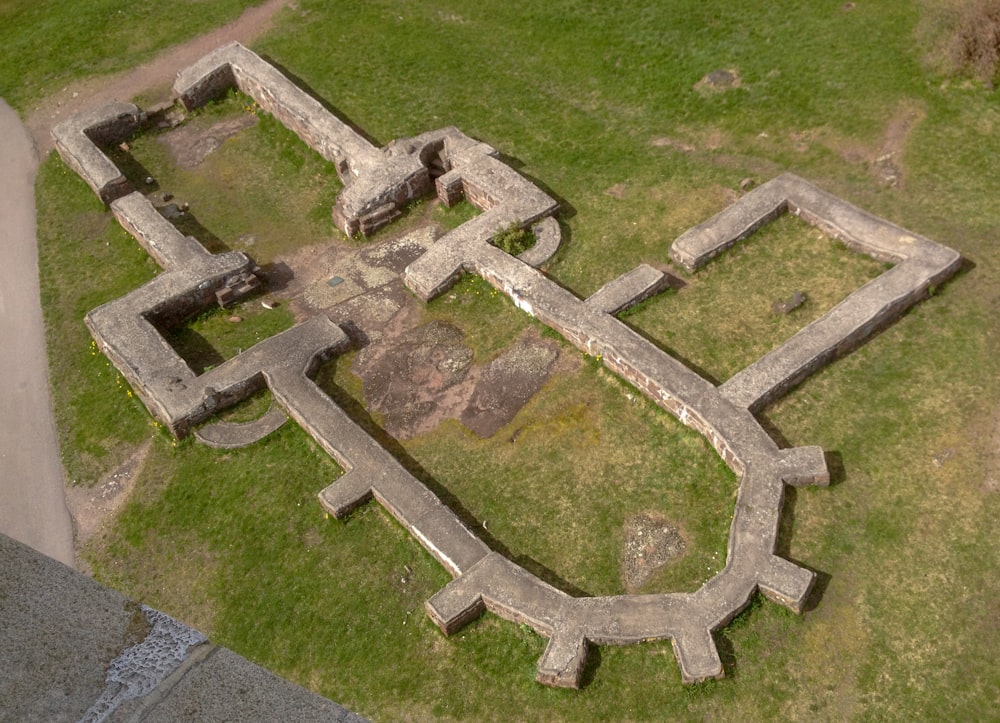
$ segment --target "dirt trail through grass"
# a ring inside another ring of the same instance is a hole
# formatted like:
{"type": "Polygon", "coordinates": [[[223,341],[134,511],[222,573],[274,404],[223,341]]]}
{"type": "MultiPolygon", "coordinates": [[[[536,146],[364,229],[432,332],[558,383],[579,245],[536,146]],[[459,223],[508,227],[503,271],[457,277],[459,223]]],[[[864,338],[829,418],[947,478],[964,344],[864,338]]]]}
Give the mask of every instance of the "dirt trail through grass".
{"type": "Polygon", "coordinates": [[[54,148],[50,133],[53,126],[74,113],[115,100],[127,101],[140,93],[153,92],[156,101],[169,99],[170,87],[177,72],[218,46],[234,41],[250,43],[268,30],[276,13],[288,4],[290,0],[268,0],[262,4],[247,10],[236,20],[224,26],[169,49],[147,62],[127,72],[113,75],[90,78],[69,85],[41,102],[28,116],[25,123],[41,158],[54,148]]]}

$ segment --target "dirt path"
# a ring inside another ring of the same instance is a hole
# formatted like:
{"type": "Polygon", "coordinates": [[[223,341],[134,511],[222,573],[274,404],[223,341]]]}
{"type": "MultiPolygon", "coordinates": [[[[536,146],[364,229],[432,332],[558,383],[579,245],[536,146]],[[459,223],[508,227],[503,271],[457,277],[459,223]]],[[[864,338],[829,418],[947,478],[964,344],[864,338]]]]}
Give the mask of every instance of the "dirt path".
{"type": "Polygon", "coordinates": [[[293,5],[289,0],[268,0],[260,5],[247,10],[233,22],[189,41],[166,50],[151,60],[131,70],[113,75],[86,79],[72,84],[46,99],[29,114],[25,123],[41,158],[54,148],[50,133],[51,128],[69,115],[114,100],[128,101],[139,93],[154,92],[157,101],[169,99],[171,85],[177,72],[218,46],[237,40],[245,44],[250,43],[270,29],[274,15],[286,5],[293,5]]]}
{"type": "Polygon", "coordinates": [[[0,258],[0,369],[4,370],[0,378],[0,531],[68,565],[74,566],[73,531],[64,498],[62,470],[51,406],[43,323],[40,305],[35,227],[34,181],[37,162],[31,142],[17,114],[0,99],[0,258]]]}

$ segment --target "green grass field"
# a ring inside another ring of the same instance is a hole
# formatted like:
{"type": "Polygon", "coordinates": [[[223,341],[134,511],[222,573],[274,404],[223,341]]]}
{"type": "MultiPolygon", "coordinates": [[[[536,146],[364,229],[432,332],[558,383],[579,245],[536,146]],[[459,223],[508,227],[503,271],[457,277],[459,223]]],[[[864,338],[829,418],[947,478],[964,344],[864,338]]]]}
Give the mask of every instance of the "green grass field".
{"type": "MultiPolygon", "coordinates": [[[[366,716],[380,720],[814,719],[837,720],[991,719],[1000,705],[1000,675],[991,661],[1000,646],[1000,551],[994,532],[1000,513],[1000,347],[998,343],[1000,196],[1000,95],[941,64],[954,2],[809,3],[781,0],[762,6],[677,0],[623,8],[601,3],[319,2],[298,1],[254,48],[278,62],[379,143],[450,124],[489,143],[562,200],[565,243],[547,272],[582,297],[641,262],[664,264],[673,238],[731,203],[743,178],[761,181],[788,170],[887,219],[959,250],[970,261],[963,273],[856,352],[820,372],[762,414],[783,445],[822,445],[835,473],[832,487],[789,491],[781,553],[819,572],[817,605],[799,617],[760,599],[716,636],[728,673],[723,681],[683,688],[669,643],[595,649],[581,691],[553,690],[534,683],[534,667],[545,641],[530,630],[488,615],[447,639],[425,617],[422,604],[450,578],[377,504],[364,507],[343,523],[326,518],[314,497],[340,470],[293,424],[246,450],[218,451],[164,435],[91,344],[81,320],[86,311],[143,283],[158,271],[83,185],[55,156],[43,161],[38,182],[40,260],[57,418],[68,477],[90,485],[153,435],[154,441],[129,503],[84,552],[98,578],[207,632],[215,641],[366,716]],[[713,93],[694,89],[699,79],[717,68],[736,71],[739,87],[713,93]],[[875,170],[887,153],[901,174],[898,186],[882,184],[875,170]]],[[[624,520],[653,509],[682,526],[689,550],[646,585],[649,591],[694,589],[722,564],[736,482],[704,441],[568,346],[572,360],[496,437],[481,441],[452,421],[397,448],[440,490],[455,498],[515,558],[579,594],[621,593],[618,564],[624,520]]],[[[721,382],[882,270],[882,265],[853,254],[793,219],[784,219],[695,274],[680,274],[687,285],[637,308],[626,323],[721,382]],[[809,301],[792,315],[773,316],[770,305],[802,289],[809,301]]],[[[264,257],[337,235],[325,211],[337,190],[325,165],[267,119],[224,144],[196,174],[172,170],[154,136],[137,140],[134,153],[166,183],[190,195],[199,223],[223,247],[252,232],[264,257]],[[246,179],[231,172],[257,163],[246,179]]],[[[0,92],[22,111],[87,68],[106,73],[236,12],[237,3],[202,3],[211,13],[118,55],[102,43],[51,62],[26,54],[23,82],[0,64],[0,92]]],[[[459,325],[480,361],[497,354],[532,322],[475,279],[456,288],[468,304],[438,299],[423,314],[459,325]]],[[[322,370],[321,384],[374,429],[348,356],[322,370]]],[[[291,321],[275,317],[244,339],[223,339],[232,329],[209,316],[190,327],[223,356],[291,321]]],[[[43,32],[25,3],[0,6],[0,40],[43,32]]],[[[403,224],[431,218],[453,226],[472,212],[414,208],[403,224]]],[[[69,9],[51,2],[47,23],[68,22],[69,9]]],[[[236,103],[207,113],[243,113],[236,103]]]]}

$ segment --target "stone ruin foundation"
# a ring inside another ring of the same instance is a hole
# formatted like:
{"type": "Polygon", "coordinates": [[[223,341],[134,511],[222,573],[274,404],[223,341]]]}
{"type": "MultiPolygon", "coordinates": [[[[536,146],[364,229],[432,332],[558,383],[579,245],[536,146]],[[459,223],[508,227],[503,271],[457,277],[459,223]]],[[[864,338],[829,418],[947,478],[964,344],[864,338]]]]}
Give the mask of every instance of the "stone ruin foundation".
{"type": "Polygon", "coordinates": [[[130,138],[149,122],[147,113],[129,103],[113,103],[69,119],[52,130],[60,155],[87,183],[164,271],[135,291],[88,312],[85,322],[99,347],[123,374],[154,416],[181,437],[217,412],[268,386],[277,405],[257,421],[246,424],[213,423],[195,432],[202,441],[218,446],[243,446],[261,439],[291,416],[343,468],[344,474],[318,495],[324,508],[339,518],[372,499],[383,505],[455,578],[425,603],[428,616],[448,635],[488,610],[508,620],[528,625],[549,640],[535,676],[542,684],[579,687],[590,645],[622,645],[670,638],[684,683],[722,677],[724,670],[713,635],[749,604],[754,593],[801,613],[816,574],[775,553],[786,485],[826,485],[830,481],[823,450],[815,446],[781,449],[753,415],[826,364],[856,348],[954,274],[963,261],[957,252],[874,216],[787,173],[752,190],[722,212],[679,237],[670,247],[670,258],[692,271],[785,212],[795,214],[856,250],[895,265],[751,365],[717,387],[626,326],[615,315],[668,287],[666,274],[644,264],[611,281],[587,299],[580,299],[537,269],[559,248],[558,203],[500,159],[495,149],[450,127],[377,148],[253,52],[236,43],[217,49],[178,74],[173,91],[189,111],[236,87],[334,164],[345,186],[332,211],[334,222],[346,235],[368,234],[394,220],[408,201],[434,194],[447,206],[465,198],[483,212],[436,241],[404,270],[402,281],[424,302],[446,292],[464,272],[479,275],[531,315],[625,379],[665,410],[703,435],[740,480],[724,568],[694,593],[572,597],[493,550],[312,381],[321,363],[351,347],[344,329],[320,315],[259,343],[213,369],[197,376],[158,331],[181,322],[213,303],[224,303],[254,289],[255,263],[241,251],[210,255],[196,239],[182,235],[130,183],[102,149],[130,138]],[[532,228],[537,245],[515,258],[490,242],[510,227],[532,228]]]}

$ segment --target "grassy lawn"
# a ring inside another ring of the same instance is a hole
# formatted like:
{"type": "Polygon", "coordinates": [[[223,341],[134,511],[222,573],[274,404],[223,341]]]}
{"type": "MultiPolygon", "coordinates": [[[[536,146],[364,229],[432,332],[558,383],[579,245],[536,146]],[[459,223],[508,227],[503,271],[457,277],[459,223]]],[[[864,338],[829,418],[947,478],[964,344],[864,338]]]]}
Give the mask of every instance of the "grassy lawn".
{"type": "Polygon", "coordinates": [[[158,51],[233,20],[246,8],[260,4],[260,0],[214,0],[208,3],[197,0],[181,0],[167,4],[128,2],[124,0],[94,0],[82,3],[71,0],[4,0],[0,5],[0,47],[5,48],[0,58],[0,96],[23,113],[31,110],[34,102],[78,79],[130,69],[152,57],[158,51]]]}
{"type": "Polygon", "coordinates": [[[819,317],[869,280],[884,272],[888,266],[852,251],[794,217],[786,214],[687,279],[679,292],[659,296],[625,313],[625,321],[670,353],[720,384],[819,317]],[[797,291],[805,294],[807,301],[787,314],[775,313],[773,304],[787,302],[797,291]]]}
{"type": "MultiPolygon", "coordinates": [[[[380,143],[450,124],[499,148],[521,171],[564,200],[565,243],[548,272],[582,297],[641,262],[664,265],[671,240],[731,202],[743,177],[763,181],[787,169],[879,215],[959,250],[970,262],[964,273],[859,350],[812,377],[763,413],[783,445],[822,445],[835,473],[831,488],[789,491],[781,553],[820,572],[818,605],[800,617],[760,600],[717,635],[728,678],[685,689],[668,643],[594,650],[582,691],[548,690],[532,680],[544,639],[490,615],[445,639],[423,614],[423,604],[449,577],[378,505],[368,505],[343,522],[326,519],[314,496],[340,472],[295,424],[246,450],[221,451],[166,438],[89,343],[83,313],[151,278],[158,271],[76,177],[53,157],[41,164],[38,186],[40,260],[59,435],[70,480],[91,484],[151,435],[156,437],[130,503],[85,552],[98,578],[205,631],[255,661],[373,719],[893,719],[989,719],[1000,704],[1000,675],[990,663],[1000,645],[1000,554],[994,531],[1000,508],[996,416],[1000,401],[998,217],[1000,110],[996,93],[932,64],[948,27],[931,3],[819,4],[778,0],[764,6],[679,0],[625,8],[593,3],[324,3],[301,0],[255,48],[273,58],[380,143]],[[738,88],[696,91],[698,79],[717,68],[737,71],[738,88]],[[872,170],[888,148],[903,180],[887,187],[872,170]],[[914,119],[900,138],[900,118],[914,119]]],[[[689,550],[647,583],[646,591],[695,589],[722,561],[736,481],[705,443],[595,364],[565,347],[569,364],[495,437],[481,441],[453,422],[392,448],[473,520],[486,520],[497,547],[571,592],[620,593],[619,560],[625,519],[654,508],[683,529],[689,550]]],[[[624,319],[646,336],[722,382],[884,269],[787,217],[685,280],[687,286],[643,305],[624,319]],[[771,314],[771,303],[805,291],[807,304],[787,316],[771,314]]],[[[328,210],[337,189],[331,169],[265,117],[188,173],[175,167],[161,138],[152,134],[133,143],[135,158],[183,202],[220,249],[254,234],[251,253],[262,264],[294,247],[336,238],[328,210]]],[[[533,323],[483,283],[469,278],[422,312],[461,327],[479,362],[492,358],[533,323]]],[[[106,73],[135,60],[29,60],[15,106],[88,69],[106,73]]],[[[209,347],[223,358],[247,342],[224,337],[234,326],[215,313],[186,326],[191,359],[209,347]]],[[[319,382],[375,432],[346,357],[325,367],[319,382]]],[[[429,218],[452,227],[475,212],[415,207],[401,224],[429,218]]],[[[239,327],[255,339],[288,323],[277,315],[259,323],[248,308],[239,327]]],[[[236,96],[192,121],[208,124],[246,112],[236,96]]],[[[0,7],[0,20],[26,29],[35,10],[18,2],[0,7]]],[[[135,41],[146,54],[185,30],[176,26],[135,41]]],[[[237,412],[250,417],[267,407],[266,393],[237,412]]],[[[238,3],[213,3],[211,13],[236,13],[238,3]]],[[[13,86],[0,65],[0,95],[13,86]]]]}

